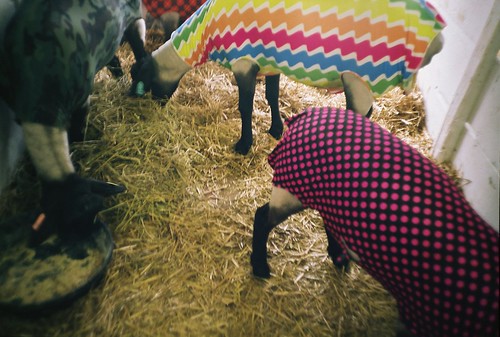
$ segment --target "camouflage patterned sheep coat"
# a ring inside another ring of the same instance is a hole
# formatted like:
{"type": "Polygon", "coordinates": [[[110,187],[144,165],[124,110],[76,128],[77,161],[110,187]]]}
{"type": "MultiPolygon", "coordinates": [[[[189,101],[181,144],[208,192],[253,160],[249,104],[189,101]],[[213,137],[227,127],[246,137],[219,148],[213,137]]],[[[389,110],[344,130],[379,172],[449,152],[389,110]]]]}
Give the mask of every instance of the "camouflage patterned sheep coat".
{"type": "Polygon", "coordinates": [[[0,42],[4,42],[0,49],[0,95],[16,113],[16,117],[22,122],[33,122],[51,126],[67,127],[72,113],[85,103],[91,90],[95,73],[110,61],[120,42],[126,28],[140,16],[140,0],[33,0],[25,1],[5,0],[1,6],[0,18],[4,23],[5,31],[0,31],[0,42]]]}

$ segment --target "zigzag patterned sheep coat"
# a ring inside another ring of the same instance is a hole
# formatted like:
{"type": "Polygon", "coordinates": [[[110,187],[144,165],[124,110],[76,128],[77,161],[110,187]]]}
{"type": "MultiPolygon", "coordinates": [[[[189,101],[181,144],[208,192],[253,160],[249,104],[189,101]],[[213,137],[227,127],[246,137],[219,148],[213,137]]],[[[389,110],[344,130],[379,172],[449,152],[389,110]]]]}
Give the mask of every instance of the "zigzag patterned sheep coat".
{"type": "Polygon", "coordinates": [[[189,65],[194,67],[210,60],[218,62],[229,68],[240,58],[251,59],[259,65],[261,74],[282,73],[295,80],[312,86],[341,90],[340,72],[351,71],[357,73],[368,83],[375,94],[380,94],[397,85],[410,86],[413,76],[418,69],[429,44],[445,25],[437,13],[423,0],[309,0],[305,1],[289,0],[282,1],[274,0],[209,0],[172,34],[171,41],[179,56],[189,65]]]}
{"type": "Polygon", "coordinates": [[[414,149],[376,124],[354,112],[329,108],[310,108],[287,121],[288,129],[280,142],[269,156],[269,162],[274,170],[273,185],[285,189],[301,201],[304,206],[318,211],[322,217],[326,228],[339,243],[344,243],[360,257],[358,264],[375,278],[396,298],[401,319],[416,337],[497,337],[499,306],[499,235],[474,210],[446,174],[414,149]]]}

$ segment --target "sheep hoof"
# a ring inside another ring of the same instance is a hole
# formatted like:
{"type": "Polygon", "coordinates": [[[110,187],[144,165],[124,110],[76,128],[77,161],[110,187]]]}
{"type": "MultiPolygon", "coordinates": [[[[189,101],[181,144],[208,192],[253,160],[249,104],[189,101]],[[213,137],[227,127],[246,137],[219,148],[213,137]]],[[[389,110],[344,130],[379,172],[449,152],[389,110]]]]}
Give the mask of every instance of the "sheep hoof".
{"type": "Polygon", "coordinates": [[[350,271],[350,260],[348,256],[348,255],[343,253],[334,258],[335,257],[330,256],[332,259],[334,266],[340,271],[344,271],[345,273],[349,273],[350,271]]]}
{"type": "Polygon", "coordinates": [[[245,142],[240,139],[236,144],[234,148],[235,152],[240,154],[242,155],[246,155],[249,151],[251,147],[252,143],[249,143],[249,144],[245,142]]]}
{"type": "Polygon", "coordinates": [[[268,132],[271,136],[277,140],[281,139],[283,132],[283,126],[282,124],[278,126],[271,125],[271,127],[268,132]]]}
{"type": "Polygon", "coordinates": [[[253,272],[254,276],[265,279],[269,279],[271,275],[269,266],[265,260],[261,261],[254,256],[252,253],[251,258],[251,263],[253,270],[253,272]]]}

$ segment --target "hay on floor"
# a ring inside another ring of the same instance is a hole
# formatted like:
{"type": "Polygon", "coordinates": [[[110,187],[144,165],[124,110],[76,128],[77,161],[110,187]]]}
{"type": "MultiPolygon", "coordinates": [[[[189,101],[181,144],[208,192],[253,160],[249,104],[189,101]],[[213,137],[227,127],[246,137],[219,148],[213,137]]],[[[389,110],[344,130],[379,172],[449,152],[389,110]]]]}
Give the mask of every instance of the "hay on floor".
{"type": "MultiPolygon", "coordinates": [[[[130,83],[129,76],[114,80],[106,69],[97,74],[85,142],[74,144],[72,156],[82,175],[124,184],[128,191],[107,201],[109,208],[99,216],[112,228],[116,244],[113,261],[103,282],[86,296],[67,309],[30,318],[4,314],[0,318],[1,333],[11,336],[333,336],[392,336],[397,314],[393,298],[375,281],[356,265],[349,275],[343,275],[334,268],[326,253],[326,239],[320,217],[315,212],[307,211],[292,217],[273,232],[269,242],[270,260],[273,276],[268,282],[253,278],[249,264],[253,216],[256,208],[269,200],[272,172],[267,163],[267,156],[277,143],[267,132],[270,126],[270,113],[264,97],[263,80],[258,83],[253,121],[254,145],[248,156],[236,155],[232,149],[240,134],[240,118],[237,109],[237,89],[229,72],[212,63],[188,72],[173,98],[163,106],[149,98],[133,99],[126,96],[130,83]]],[[[395,90],[377,100],[373,119],[427,154],[431,144],[424,131],[422,98],[417,91],[405,97],[401,91],[395,90]]],[[[283,118],[297,113],[307,106],[345,106],[344,97],[298,84],[282,78],[280,102],[283,118]]],[[[27,162],[19,172],[16,182],[0,199],[2,217],[36,207],[38,186],[31,167],[27,162]]],[[[127,74],[133,60],[128,47],[123,46],[119,54],[127,74]]]]}

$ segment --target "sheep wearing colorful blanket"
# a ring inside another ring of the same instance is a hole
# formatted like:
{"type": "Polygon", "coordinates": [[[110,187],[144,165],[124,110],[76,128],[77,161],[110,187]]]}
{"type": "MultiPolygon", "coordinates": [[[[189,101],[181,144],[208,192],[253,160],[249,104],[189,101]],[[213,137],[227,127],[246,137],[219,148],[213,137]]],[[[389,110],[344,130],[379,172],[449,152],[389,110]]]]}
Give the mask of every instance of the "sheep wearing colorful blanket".
{"type": "Polygon", "coordinates": [[[345,71],[355,72],[364,79],[374,93],[378,95],[397,85],[410,86],[419,67],[429,62],[431,57],[440,50],[441,41],[438,35],[444,25],[438,14],[424,0],[379,0],[365,1],[327,0],[287,1],[267,0],[240,1],[230,0],[209,0],[172,34],[172,38],[155,51],[134,69],[132,91],[141,96],[150,89],[154,97],[169,98],[175,91],[180,80],[187,71],[210,60],[217,62],[233,71],[239,89],[239,109],[242,121],[242,135],[235,147],[236,152],[246,155],[252,144],[252,115],[256,78],[258,74],[266,75],[266,98],[271,108],[272,121],[269,133],[277,139],[282,135],[283,126],[279,111],[279,74],[283,74],[299,82],[316,87],[342,91],[340,76],[345,71]]]}
{"type": "MultiPolygon", "coordinates": [[[[270,278],[270,270],[267,260],[267,243],[271,230],[291,216],[307,208],[317,210],[323,219],[328,239],[328,252],[337,267],[347,267],[351,258],[385,287],[396,299],[401,321],[406,328],[400,326],[398,336],[408,336],[407,329],[416,337],[498,337],[499,291],[499,234],[477,214],[451,179],[438,166],[383,128],[351,110],[326,107],[322,108],[309,108],[287,121],[288,128],[282,139],[269,156],[269,164],[274,170],[270,201],[255,211],[251,262],[255,276],[270,278]]],[[[354,101],[362,93],[361,86],[354,86],[355,77],[342,74],[354,101]]]]}
{"type": "Polygon", "coordinates": [[[88,106],[88,101],[96,72],[109,62],[124,35],[141,19],[139,0],[54,0],[48,2],[44,0],[4,1],[0,3],[0,74],[0,122],[2,130],[0,137],[0,188],[4,187],[23,148],[21,144],[23,139],[42,183],[42,210],[47,216],[37,238],[41,240],[52,230],[57,229],[60,234],[70,236],[73,231],[84,235],[91,230],[96,213],[103,208],[103,197],[122,191],[123,188],[79,177],[75,172],[69,153],[68,130],[71,140],[81,140],[83,136],[82,130],[88,106]]]}

